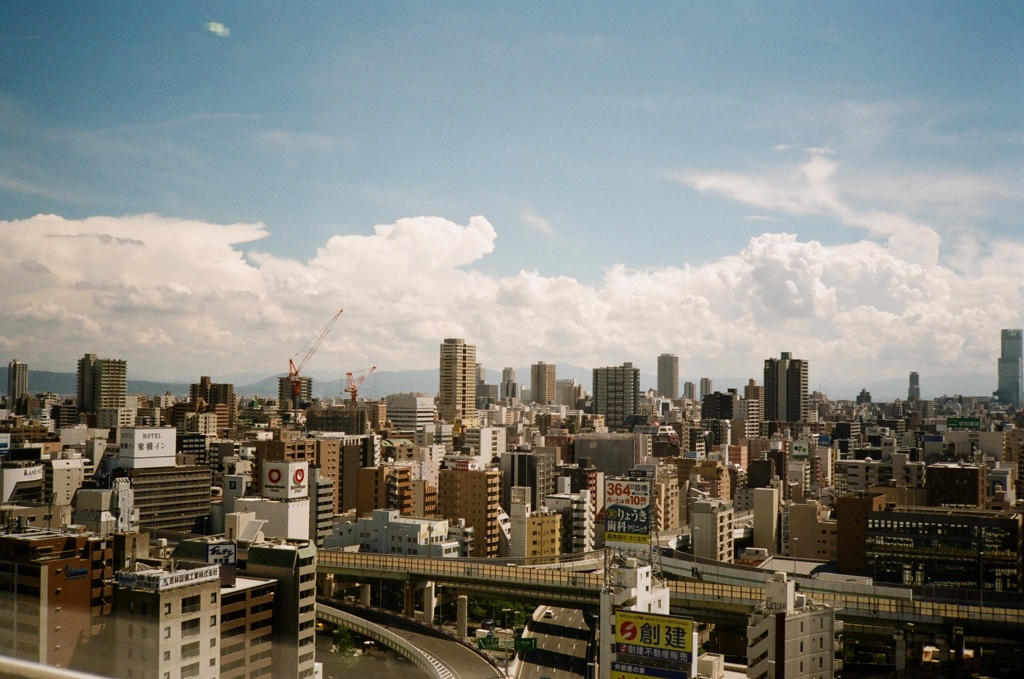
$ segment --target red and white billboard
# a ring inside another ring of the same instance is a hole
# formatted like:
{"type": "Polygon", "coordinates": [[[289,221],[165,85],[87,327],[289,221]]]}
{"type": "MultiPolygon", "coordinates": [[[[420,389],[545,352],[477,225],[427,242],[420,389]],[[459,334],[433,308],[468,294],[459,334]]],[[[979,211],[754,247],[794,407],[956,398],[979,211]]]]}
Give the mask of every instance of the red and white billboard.
{"type": "Polygon", "coordinates": [[[271,499],[283,499],[288,500],[308,497],[308,480],[309,466],[308,462],[265,462],[263,470],[263,497],[271,499]]]}

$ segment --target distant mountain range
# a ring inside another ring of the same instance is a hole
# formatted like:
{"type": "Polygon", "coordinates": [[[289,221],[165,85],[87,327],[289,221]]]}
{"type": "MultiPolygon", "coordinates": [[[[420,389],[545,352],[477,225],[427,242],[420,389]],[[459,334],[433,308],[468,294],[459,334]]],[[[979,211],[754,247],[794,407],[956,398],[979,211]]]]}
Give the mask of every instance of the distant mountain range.
{"type": "MultiPolygon", "coordinates": [[[[432,395],[436,394],[439,380],[437,368],[400,371],[375,370],[359,387],[359,396],[373,399],[400,392],[416,392],[432,395]]],[[[921,374],[922,395],[927,399],[941,395],[990,395],[995,385],[995,375],[930,376],[921,374]]],[[[811,389],[820,389],[833,399],[852,399],[863,389],[867,389],[875,402],[906,398],[907,378],[893,379],[868,379],[861,383],[843,383],[812,385],[811,389]]],[[[31,393],[44,392],[73,396],[76,392],[77,374],[36,370],[30,367],[29,388],[31,393]]],[[[128,379],[128,392],[134,394],[157,395],[169,392],[178,396],[187,396],[191,382],[168,382],[128,379]]],[[[242,396],[277,396],[279,374],[257,379],[251,374],[233,376],[254,381],[243,383],[235,379],[236,393],[242,396]]],[[[312,373],[314,395],[323,398],[343,396],[343,377],[312,373]]],[[[563,364],[557,364],[557,379],[575,379],[590,391],[592,383],[592,369],[563,364]]],[[[741,388],[749,378],[714,378],[714,389],[741,388]]],[[[529,367],[516,369],[517,383],[529,389],[530,373],[529,367]]],[[[641,390],[655,388],[656,375],[641,373],[641,390]]],[[[487,370],[488,384],[499,384],[501,379],[501,371],[487,370]]],[[[0,367],[0,390],[7,393],[7,371],[0,367]]],[[[231,377],[214,377],[214,382],[232,382],[231,377]]]]}

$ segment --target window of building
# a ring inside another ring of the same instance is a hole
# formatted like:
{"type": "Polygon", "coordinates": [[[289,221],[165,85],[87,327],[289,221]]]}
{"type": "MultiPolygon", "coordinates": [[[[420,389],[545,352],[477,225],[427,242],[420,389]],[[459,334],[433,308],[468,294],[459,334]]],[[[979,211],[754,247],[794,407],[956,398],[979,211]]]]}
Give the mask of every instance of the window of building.
{"type": "Polygon", "coordinates": [[[166,639],[170,638],[171,634],[171,628],[168,626],[164,628],[164,638],[166,639]]]}
{"type": "Polygon", "coordinates": [[[181,600],[181,613],[191,613],[200,610],[201,604],[200,597],[198,594],[193,596],[185,597],[181,600]]]}
{"type": "Polygon", "coordinates": [[[198,677],[200,673],[199,663],[197,662],[186,666],[181,669],[181,673],[180,675],[182,679],[194,677],[198,677]]]}
{"type": "Polygon", "coordinates": [[[216,626],[217,620],[216,616],[212,615],[211,617],[210,615],[210,626],[212,627],[216,626]]]}
{"type": "Polygon", "coordinates": [[[171,653],[169,650],[165,650],[163,656],[163,658],[166,662],[170,660],[171,653]]]}
{"type": "Polygon", "coordinates": [[[183,660],[197,657],[200,653],[200,642],[196,641],[183,645],[181,649],[181,657],[183,660]]]}
{"type": "Polygon", "coordinates": [[[170,602],[166,602],[164,605],[164,614],[168,616],[171,612],[171,606],[170,602]]]}

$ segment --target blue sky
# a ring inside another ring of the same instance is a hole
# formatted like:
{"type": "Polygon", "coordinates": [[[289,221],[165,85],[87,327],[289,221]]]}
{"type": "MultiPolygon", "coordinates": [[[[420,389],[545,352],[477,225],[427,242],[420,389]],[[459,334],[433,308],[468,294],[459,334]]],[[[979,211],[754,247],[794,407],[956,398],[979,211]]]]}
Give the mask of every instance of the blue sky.
{"type": "Polygon", "coordinates": [[[395,369],[432,366],[441,337],[466,335],[491,369],[543,360],[588,366],[632,361],[650,370],[663,350],[680,354],[684,370],[757,375],[762,358],[785,349],[818,362],[825,384],[856,380],[868,369],[891,376],[994,372],[999,327],[1024,325],[1022,295],[1013,258],[1024,242],[1024,34],[1024,5],[1017,2],[369,3],[3,3],[0,38],[0,229],[17,283],[0,308],[0,354],[60,364],[85,351],[128,353],[140,376],[167,377],[168,356],[211,371],[278,363],[340,307],[346,307],[347,334],[325,345],[324,370],[380,363],[395,369]],[[149,259],[104,246],[89,252],[94,270],[62,260],[54,239],[68,236],[161,249],[140,276],[149,259]],[[211,252],[237,269],[237,280],[202,262],[211,252]],[[214,327],[213,337],[195,341],[196,326],[214,327]]]}

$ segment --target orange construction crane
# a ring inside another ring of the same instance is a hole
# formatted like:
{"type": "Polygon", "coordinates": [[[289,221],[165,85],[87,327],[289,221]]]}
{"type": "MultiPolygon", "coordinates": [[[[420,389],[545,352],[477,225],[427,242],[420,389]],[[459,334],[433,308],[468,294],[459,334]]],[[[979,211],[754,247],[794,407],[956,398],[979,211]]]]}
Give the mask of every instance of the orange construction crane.
{"type": "Polygon", "coordinates": [[[358,378],[353,378],[353,372],[347,372],[346,375],[347,386],[344,388],[344,392],[351,394],[351,401],[353,404],[357,401],[358,387],[366,378],[376,370],[376,366],[371,366],[358,378]]]}
{"type": "Polygon", "coordinates": [[[300,362],[296,365],[294,359],[299,355],[298,351],[289,361],[289,370],[288,377],[292,384],[293,398],[293,409],[298,410],[301,393],[301,371],[326,337],[344,310],[340,309],[329,321],[321,331],[319,335],[314,341],[300,362]]]}

